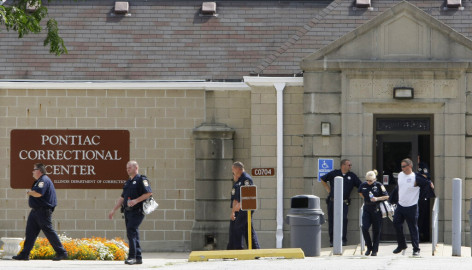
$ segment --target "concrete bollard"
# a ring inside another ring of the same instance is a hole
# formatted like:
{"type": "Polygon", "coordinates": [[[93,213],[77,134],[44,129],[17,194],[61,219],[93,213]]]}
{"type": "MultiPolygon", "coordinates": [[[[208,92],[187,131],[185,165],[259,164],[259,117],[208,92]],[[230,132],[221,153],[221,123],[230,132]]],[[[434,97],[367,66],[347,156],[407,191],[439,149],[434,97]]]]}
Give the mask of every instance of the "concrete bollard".
{"type": "MultiPolygon", "coordinates": [[[[468,213],[469,217],[470,235],[470,246],[472,246],[472,199],[471,197],[470,207],[468,213]]],[[[471,257],[472,255],[472,247],[471,249],[471,257]]]]}
{"type": "Polygon", "coordinates": [[[334,223],[333,228],[333,255],[342,255],[342,239],[343,217],[343,178],[339,176],[335,177],[334,185],[335,189],[334,192],[333,215],[334,215],[333,222],[334,223]]]}
{"type": "Polygon", "coordinates": [[[462,201],[462,179],[454,178],[452,182],[453,182],[452,197],[452,219],[453,217],[452,224],[452,256],[461,256],[461,223],[462,201]]]}

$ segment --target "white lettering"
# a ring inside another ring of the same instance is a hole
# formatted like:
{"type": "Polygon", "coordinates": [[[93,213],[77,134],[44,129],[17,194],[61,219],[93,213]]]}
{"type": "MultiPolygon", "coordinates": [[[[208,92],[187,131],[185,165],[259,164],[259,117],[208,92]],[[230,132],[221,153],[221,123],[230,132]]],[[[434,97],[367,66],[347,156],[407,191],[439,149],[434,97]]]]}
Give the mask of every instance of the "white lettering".
{"type": "Polygon", "coordinates": [[[41,139],[42,143],[40,144],[45,145],[47,144],[52,145],[99,145],[100,143],[100,136],[96,135],[89,137],[91,136],[86,136],[82,137],[82,135],[54,135],[50,136],[46,135],[41,135],[41,139]]]}

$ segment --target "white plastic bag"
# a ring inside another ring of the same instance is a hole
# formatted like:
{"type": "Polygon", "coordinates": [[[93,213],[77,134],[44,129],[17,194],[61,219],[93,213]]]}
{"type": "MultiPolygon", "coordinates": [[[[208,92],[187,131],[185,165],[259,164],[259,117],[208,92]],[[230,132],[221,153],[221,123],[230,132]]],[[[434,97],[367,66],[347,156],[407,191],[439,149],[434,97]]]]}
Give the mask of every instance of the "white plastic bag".
{"type": "Polygon", "coordinates": [[[151,196],[143,202],[143,213],[146,215],[150,214],[152,212],[158,208],[158,203],[154,200],[152,196],[151,196]]]}

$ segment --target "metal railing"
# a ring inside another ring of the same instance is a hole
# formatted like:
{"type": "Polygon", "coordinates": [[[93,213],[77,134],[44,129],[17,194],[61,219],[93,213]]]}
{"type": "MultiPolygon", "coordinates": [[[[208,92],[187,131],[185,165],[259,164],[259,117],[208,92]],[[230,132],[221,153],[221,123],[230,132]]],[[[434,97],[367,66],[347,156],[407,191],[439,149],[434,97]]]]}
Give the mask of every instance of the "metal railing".
{"type": "Polygon", "coordinates": [[[438,243],[438,228],[439,208],[439,199],[437,196],[434,200],[433,208],[432,213],[432,254],[434,257],[436,250],[437,245],[438,243]]]}

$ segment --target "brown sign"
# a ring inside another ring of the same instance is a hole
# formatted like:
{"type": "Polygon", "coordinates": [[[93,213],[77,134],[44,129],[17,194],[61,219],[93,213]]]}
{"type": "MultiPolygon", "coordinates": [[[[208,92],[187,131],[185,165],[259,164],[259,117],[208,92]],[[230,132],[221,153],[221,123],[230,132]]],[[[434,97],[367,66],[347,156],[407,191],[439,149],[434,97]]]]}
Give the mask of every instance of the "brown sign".
{"type": "Polygon", "coordinates": [[[273,176],[275,173],[275,169],[273,168],[253,168],[251,172],[253,176],[273,176]]]}
{"type": "Polygon", "coordinates": [[[11,131],[10,163],[11,162],[10,184],[12,188],[31,188],[34,181],[32,170],[35,163],[43,163],[49,176],[54,184],[55,188],[62,189],[121,189],[127,178],[126,165],[129,160],[130,136],[129,130],[32,130],[16,129],[11,131]]]}
{"type": "Polygon", "coordinates": [[[241,186],[240,189],[241,209],[244,210],[256,210],[257,208],[257,187],[253,185],[251,186],[241,186]]]}

